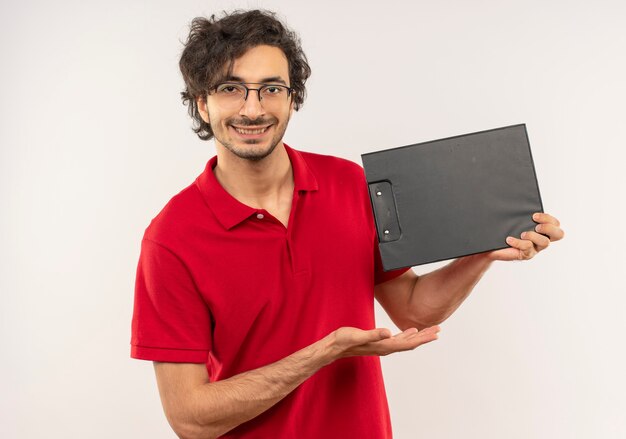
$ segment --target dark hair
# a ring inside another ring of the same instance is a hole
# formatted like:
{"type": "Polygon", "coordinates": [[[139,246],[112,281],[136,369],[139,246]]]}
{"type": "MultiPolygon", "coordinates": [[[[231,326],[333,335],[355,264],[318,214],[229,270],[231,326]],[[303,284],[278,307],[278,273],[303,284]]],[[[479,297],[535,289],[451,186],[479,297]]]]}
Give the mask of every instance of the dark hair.
{"type": "Polygon", "coordinates": [[[241,56],[248,50],[259,45],[269,45],[282,49],[288,61],[290,87],[295,91],[292,95],[295,110],[299,109],[303,103],[306,94],[305,83],[312,72],[302,49],[299,37],[278,20],[275,13],[262,10],[225,12],[218,20],[214,14],[209,18],[197,17],[192,20],[189,35],[180,59],[179,65],[185,84],[185,90],[181,93],[183,104],[189,105],[188,111],[194,122],[193,130],[201,140],[210,140],[213,136],[212,127],[201,118],[196,100],[199,97],[205,98],[207,92],[222,78],[224,66],[231,65],[235,59],[241,56]]]}

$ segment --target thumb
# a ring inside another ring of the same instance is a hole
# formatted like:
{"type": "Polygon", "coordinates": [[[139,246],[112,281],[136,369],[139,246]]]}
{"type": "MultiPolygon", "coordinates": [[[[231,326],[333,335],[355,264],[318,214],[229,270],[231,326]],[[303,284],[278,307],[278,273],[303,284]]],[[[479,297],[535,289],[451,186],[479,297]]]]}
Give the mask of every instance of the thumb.
{"type": "Polygon", "coordinates": [[[502,249],[493,251],[491,255],[492,260],[507,261],[520,260],[519,254],[519,250],[515,248],[510,247],[502,249]]]}
{"type": "Polygon", "coordinates": [[[372,330],[366,331],[366,333],[368,340],[365,342],[373,342],[383,340],[391,337],[392,335],[390,330],[386,328],[377,328],[372,330]]]}
{"type": "Polygon", "coordinates": [[[386,339],[391,337],[391,331],[385,328],[378,328],[370,330],[364,330],[352,327],[343,327],[334,332],[335,336],[340,343],[345,343],[352,346],[361,345],[386,339]]]}

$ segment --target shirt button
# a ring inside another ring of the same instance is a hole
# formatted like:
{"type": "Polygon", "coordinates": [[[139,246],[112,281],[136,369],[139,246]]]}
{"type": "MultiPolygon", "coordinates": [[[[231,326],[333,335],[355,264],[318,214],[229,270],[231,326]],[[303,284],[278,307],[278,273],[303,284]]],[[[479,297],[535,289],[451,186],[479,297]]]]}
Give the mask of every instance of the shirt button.
{"type": "Polygon", "coordinates": [[[259,213],[256,215],[257,219],[263,219],[264,217],[265,216],[261,213],[259,213]]]}

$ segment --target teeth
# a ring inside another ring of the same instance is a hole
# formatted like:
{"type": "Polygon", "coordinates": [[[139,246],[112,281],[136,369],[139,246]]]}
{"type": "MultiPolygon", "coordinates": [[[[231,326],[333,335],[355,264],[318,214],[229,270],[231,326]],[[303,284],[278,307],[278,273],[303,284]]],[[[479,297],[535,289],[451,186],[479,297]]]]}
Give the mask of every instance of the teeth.
{"type": "Polygon", "coordinates": [[[267,127],[259,129],[244,129],[236,127],[233,128],[238,132],[238,133],[247,135],[260,134],[266,131],[267,127]]]}

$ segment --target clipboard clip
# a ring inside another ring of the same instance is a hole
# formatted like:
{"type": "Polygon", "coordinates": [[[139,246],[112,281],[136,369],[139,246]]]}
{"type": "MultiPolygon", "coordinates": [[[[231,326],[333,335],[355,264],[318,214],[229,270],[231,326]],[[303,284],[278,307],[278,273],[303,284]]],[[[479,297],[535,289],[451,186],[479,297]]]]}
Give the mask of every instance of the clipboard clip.
{"type": "Polygon", "coordinates": [[[389,181],[381,181],[373,183],[369,183],[369,191],[371,203],[373,208],[379,243],[396,241],[400,239],[401,233],[395,201],[395,197],[393,195],[392,186],[389,181]]]}

